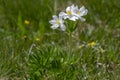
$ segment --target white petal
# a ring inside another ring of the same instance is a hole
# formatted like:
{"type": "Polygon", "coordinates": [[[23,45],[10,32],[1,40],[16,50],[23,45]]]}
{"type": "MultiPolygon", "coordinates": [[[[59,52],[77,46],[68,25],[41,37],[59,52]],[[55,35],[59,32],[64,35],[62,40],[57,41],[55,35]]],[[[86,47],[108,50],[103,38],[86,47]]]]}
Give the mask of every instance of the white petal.
{"type": "Polygon", "coordinates": [[[67,14],[65,12],[61,12],[60,11],[59,16],[63,16],[67,14]]]}
{"type": "Polygon", "coordinates": [[[57,22],[54,20],[50,20],[49,23],[51,24],[55,24],[57,22]]]}
{"type": "Polygon", "coordinates": [[[60,11],[59,16],[65,16],[67,14],[65,12],[61,12],[60,11]]]}
{"type": "Polygon", "coordinates": [[[68,18],[68,17],[67,15],[62,18],[66,19],[68,18]]]}
{"type": "Polygon", "coordinates": [[[60,27],[62,31],[65,31],[66,29],[65,25],[63,24],[61,24],[60,27]]]}
{"type": "Polygon", "coordinates": [[[70,11],[70,7],[69,6],[66,8],[66,12],[70,11]]]}
{"type": "Polygon", "coordinates": [[[75,6],[75,9],[78,9],[78,6],[75,6]]]}
{"type": "Polygon", "coordinates": [[[75,20],[79,18],[76,17],[75,16],[68,18],[73,21],[77,21],[75,20]]]}
{"type": "Polygon", "coordinates": [[[87,15],[88,11],[87,9],[84,11],[84,15],[87,15]]]}
{"type": "Polygon", "coordinates": [[[85,21],[86,19],[82,17],[79,17],[79,18],[81,21],[85,21]]]}
{"type": "Polygon", "coordinates": [[[77,10],[78,10],[78,6],[76,6],[72,5],[71,7],[71,11],[73,11],[73,12],[77,10]]]}
{"type": "Polygon", "coordinates": [[[66,19],[67,18],[67,14],[64,12],[60,12],[59,16],[61,17],[62,15],[62,18],[66,19]]]}
{"type": "Polygon", "coordinates": [[[53,14],[53,19],[57,20],[58,18],[58,16],[54,15],[53,14]]]}
{"type": "Polygon", "coordinates": [[[86,7],[82,6],[79,11],[82,12],[87,13],[89,11],[86,9],[84,8],[86,7]]]}
{"type": "Polygon", "coordinates": [[[75,7],[73,3],[71,6],[71,9],[74,9],[75,7]]]}
{"type": "Polygon", "coordinates": [[[79,11],[78,6],[75,6],[73,10],[74,12],[75,13],[79,11]]]}
{"type": "Polygon", "coordinates": [[[86,10],[84,6],[82,6],[79,11],[80,11],[81,15],[80,13],[80,16],[83,16],[87,14],[88,12],[87,8],[86,10]]]}
{"type": "Polygon", "coordinates": [[[59,16],[60,21],[63,17],[64,19],[67,14],[63,12],[61,12],[60,11],[59,16]]]}
{"type": "Polygon", "coordinates": [[[84,11],[85,9],[85,7],[83,5],[80,9],[80,11],[84,11]]]}
{"type": "Polygon", "coordinates": [[[81,16],[87,15],[88,11],[87,9],[85,10],[82,12],[81,11],[81,16]]]}
{"type": "Polygon", "coordinates": [[[61,19],[60,22],[60,24],[63,24],[64,22],[65,21],[61,19]]]}
{"type": "Polygon", "coordinates": [[[59,25],[55,24],[50,27],[53,29],[55,29],[59,27],[59,25]]]}

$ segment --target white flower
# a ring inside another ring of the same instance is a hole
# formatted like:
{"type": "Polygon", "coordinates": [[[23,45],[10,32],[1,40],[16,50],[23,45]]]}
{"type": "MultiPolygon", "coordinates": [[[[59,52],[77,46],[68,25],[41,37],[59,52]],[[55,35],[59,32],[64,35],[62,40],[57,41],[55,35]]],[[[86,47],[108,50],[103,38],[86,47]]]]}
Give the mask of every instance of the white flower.
{"type": "Polygon", "coordinates": [[[61,28],[61,30],[65,31],[66,29],[65,25],[64,24],[64,19],[63,21],[62,16],[58,15],[60,16],[53,15],[53,19],[48,22],[53,25],[50,27],[53,29],[55,29],[59,27],[61,28]]]}
{"type": "Polygon", "coordinates": [[[85,21],[85,17],[84,19],[83,16],[87,15],[88,11],[87,8],[86,10],[84,6],[83,6],[79,9],[78,9],[77,5],[74,10],[75,14],[81,21],[85,21]]]}
{"type": "Polygon", "coordinates": [[[75,12],[74,11],[76,10],[76,6],[72,5],[73,6],[68,6],[66,9],[66,13],[64,12],[60,12],[60,17],[61,15],[64,19],[68,19],[67,18],[73,21],[77,21],[75,20],[79,18],[76,16],[75,17],[75,12]]]}

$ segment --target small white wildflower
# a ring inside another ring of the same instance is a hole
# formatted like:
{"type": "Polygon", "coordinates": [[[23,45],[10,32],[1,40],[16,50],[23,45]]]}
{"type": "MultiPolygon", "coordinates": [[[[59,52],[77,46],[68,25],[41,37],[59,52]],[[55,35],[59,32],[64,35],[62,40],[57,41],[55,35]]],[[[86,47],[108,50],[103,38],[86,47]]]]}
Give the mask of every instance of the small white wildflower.
{"type": "Polygon", "coordinates": [[[64,12],[60,12],[60,17],[61,15],[64,19],[68,19],[67,18],[73,21],[77,21],[75,20],[79,18],[76,16],[75,17],[75,12],[74,11],[76,8],[76,6],[72,5],[73,6],[68,6],[66,9],[66,13],[64,12]]]}
{"type": "Polygon", "coordinates": [[[63,21],[62,16],[58,15],[60,16],[53,15],[53,19],[48,22],[53,25],[50,27],[53,29],[59,28],[57,27],[60,27],[63,32],[64,30],[65,32],[66,28],[64,24],[64,19],[63,21]]]}
{"type": "Polygon", "coordinates": [[[85,17],[84,19],[83,16],[87,15],[88,11],[87,8],[86,10],[84,6],[83,6],[79,9],[77,5],[74,10],[76,14],[75,14],[81,21],[85,21],[85,17]]]}

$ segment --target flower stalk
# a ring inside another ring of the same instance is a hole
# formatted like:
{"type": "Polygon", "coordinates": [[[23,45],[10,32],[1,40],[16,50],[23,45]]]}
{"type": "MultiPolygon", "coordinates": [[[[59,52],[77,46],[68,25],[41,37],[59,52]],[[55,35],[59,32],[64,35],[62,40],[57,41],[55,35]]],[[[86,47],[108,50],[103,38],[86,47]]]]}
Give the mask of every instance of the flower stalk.
{"type": "Polygon", "coordinates": [[[69,32],[69,54],[73,53],[72,52],[72,32],[69,32]]]}

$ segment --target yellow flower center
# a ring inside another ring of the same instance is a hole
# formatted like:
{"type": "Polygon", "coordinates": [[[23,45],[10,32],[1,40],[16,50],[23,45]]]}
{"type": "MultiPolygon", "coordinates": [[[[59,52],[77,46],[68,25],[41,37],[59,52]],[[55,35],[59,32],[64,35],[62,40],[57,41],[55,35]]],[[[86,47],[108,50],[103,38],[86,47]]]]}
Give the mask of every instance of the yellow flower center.
{"type": "Polygon", "coordinates": [[[56,24],[60,24],[60,20],[56,20],[56,24]]]}
{"type": "Polygon", "coordinates": [[[70,11],[67,12],[68,15],[72,15],[72,12],[70,11]]]}

